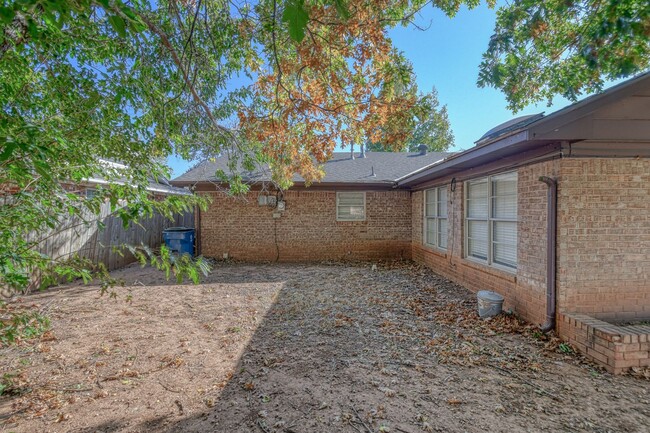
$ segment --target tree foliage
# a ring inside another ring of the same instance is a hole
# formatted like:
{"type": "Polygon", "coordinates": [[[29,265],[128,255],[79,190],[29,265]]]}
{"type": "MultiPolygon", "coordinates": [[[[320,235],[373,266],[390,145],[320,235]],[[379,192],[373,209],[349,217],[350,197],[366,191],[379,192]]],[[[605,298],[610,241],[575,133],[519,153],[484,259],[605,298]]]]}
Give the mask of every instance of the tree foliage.
{"type": "MultiPolygon", "coordinates": [[[[119,217],[125,225],[159,212],[167,216],[192,209],[194,205],[205,205],[205,200],[195,196],[169,197],[165,200],[154,199],[146,189],[152,179],[159,179],[169,174],[161,162],[172,150],[170,140],[162,135],[158,126],[160,110],[181,110],[179,104],[166,107],[157,103],[170,88],[165,82],[154,83],[162,69],[158,66],[148,69],[147,64],[153,61],[154,46],[137,43],[145,26],[129,6],[119,3],[96,4],[90,1],[44,2],[26,1],[4,4],[0,11],[2,26],[0,41],[0,100],[2,107],[0,118],[0,283],[3,291],[21,290],[33,283],[35,274],[40,275],[36,281],[44,284],[64,278],[82,278],[86,281],[106,273],[88,261],[75,256],[46,257],[39,252],[43,243],[69,218],[78,218],[87,226],[103,224],[96,216],[104,203],[109,203],[113,215],[119,217]],[[77,193],[89,179],[98,177],[109,183],[90,198],[77,193]],[[125,168],[105,162],[118,159],[126,164],[125,168]],[[148,48],[151,55],[138,56],[148,48]]],[[[180,117],[176,114],[164,119],[177,123],[180,117]]],[[[173,80],[174,71],[168,74],[169,81],[173,80]]]]}
{"type": "MultiPolygon", "coordinates": [[[[416,12],[429,4],[424,1],[406,1],[384,0],[369,2],[363,0],[335,1],[291,1],[284,4],[281,21],[287,24],[286,29],[277,19],[283,6],[275,2],[261,2],[256,9],[262,26],[258,40],[268,55],[252,89],[252,103],[239,113],[240,127],[246,141],[259,144],[275,171],[276,181],[283,187],[296,171],[309,182],[320,179],[319,164],[327,160],[337,145],[360,145],[366,141],[377,142],[390,149],[401,148],[412,135],[428,102],[409,89],[416,89],[412,67],[403,54],[394,48],[387,32],[393,25],[408,24],[416,12]]],[[[452,16],[463,3],[475,6],[478,2],[445,1],[434,3],[452,16]]]]}
{"type": "Polygon", "coordinates": [[[441,107],[435,88],[429,93],[419,96],[419,101],[418,108],[414,114],[414,119],[415,125],[409,137],[405,141],[398,143],[399,147],[387,148],[383,143],[375,142],[370,142],[366,144],[366,149],[372,151],[382,151],[391,150],[415,152],[419,150],[418,147],[422,145],[426,145],[429,151],[438,152],[442,152],[447,150],[454,145],[454,136],[449,122],[446,104],[441,107]]]}
{"type": "MultiPolygon", "coordinates": [[[[437,100],[418,97],[412,68],[387,35],[392,26],[409,25],[420,9],[433,5],[452,17],[462,5],[474,8],[480,0],[270,0],[129,0],[5,0],[0,7],[0,169],[0,283],[4,287],[24,288],[35,269],[69,277],[88,277],[88,267],[72,258],[48,258],[38,254],[38,240],[69,216],[81,217],[100,208],[106,201],[125,224],[159,211],[167,215],[207,203],[199,197],[191,196],[154,200],[146,190],[149,181],[169,175],[163,159],[174,153],[186,159],[209,158],[229,151],[235,173],[228,179],[234,193],[247,190],[236,169],[249,169],[260,163],[270,163],[277,186],[287,187],[294,172],[313,182],[323,176],[319,165],[328,159],[337,144],[350,145],[371,141],[396,149],[406,142],[444,136],[444,107],[437,109],[437,100]],[[97,175],[109,182],[90,200],[75,194],[75,188],[97,175]],[[126,169],[106,168],[106,160],[124,162],[126,169]]],[[[613,78],[644,69],[648,62],[648,5],[640,1],[539,1],[519,0],[500,10],[496,31],[481,69],[480,83],[504,89],[513,108],[558,93],[569,97],[600,87],[604,78],[613,78]]]]}
{"type": "Polygon", "coordinates": [[[555,95],[560,95],[574,101],[582,94],[601,90],[605,81],[623,78],[648,69],[650,65],[650,2],[643,0],[550,0],[546,1],[516,0],[498,10],[495,31],[480,67],[479,85],[496,87],[505,93],[511,109],[518,111],[530,103],[546,99],[550,103],[555,95]]]}
{"type": "MultiPolygon", "coordinates": [[[[86,218],[88,211],[98,213],[102,203],[110,203],[112,212],[126,224],[160,211],[166,215],[207,204],[203,198],[192,196],[156,200],[145,190],[150,181],[169,175],[163,159],[174,153],[187,159],[204,158],[231,151],[234,166],[246,169],[263,162],[271,164],[277,185],[286,187],[295,171],[311,182],[322,176],[318,165],[328,159],[336,144],[361,143],[368,135],[391,146],[404,140],[413,130],[419,102],[414,94],[400,91],[414,82],[414,76],[403,55],[393,47],[386,30],[395,25],[406,24],[428,2],[421,0],[262,0],[257,2],[216,0],[172,0],[124,2],[120,0],[25,0],[1,3],[0,11],[0,104],[0,182],[3,204],[0,208],[0,284],[5,288],[24,288],[35,271],[53,276],[92,278],[91,266],[77,257],[43,257],[38,245],[68,217],[86,218]],[[75,190],[95,176],[109,182],[92,198],[81,197],[75,190]],[[113,168],[104,161],[124,162],[126,168],[113,168]]],[[[477,5],[477,0],[435,2],[451,16],[462,4],[477,5]]],[[[247,190],[236,172],[228,179],[234,193],[247,190]]],[[[195,276],[182,260],[172,265],[187,268],[188,276],[195,276]]],[[[88,217],[85,224],[102,223],[88,217]]],[[[139,256],[158,264],[150,255],[139,256]]]]}

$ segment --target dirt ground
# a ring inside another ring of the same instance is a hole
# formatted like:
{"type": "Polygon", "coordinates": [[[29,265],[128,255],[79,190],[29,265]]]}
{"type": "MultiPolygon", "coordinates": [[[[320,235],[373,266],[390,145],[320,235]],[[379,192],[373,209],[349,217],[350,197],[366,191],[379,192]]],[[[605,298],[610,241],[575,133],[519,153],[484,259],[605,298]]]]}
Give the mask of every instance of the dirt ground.
{"type": "Polygon", "coordinates": [[[314,265],[264,265],[220,264],[202,285],[175,285],[153,269],[131,266],[113,274],[125,280],[127,286],[117,290],[117,298],[100,295],[97,287],[74,284],[23,298],[21,302],[37,305],[51,317],[52,329],[39,340],[0,349],[0,373],[10,375],[14,384],[0,399],[0,431],[31,432],[242,432],[277,433],[337,432],[364,433],[389,432],[650,432],[650,381],[635,377],[614,377],[585,362],[564,345],[507,315],[485,322],[476,317],[473,293],[411,263],[380,263],[375,271],[370,264],[328,264],[314,265]]]}

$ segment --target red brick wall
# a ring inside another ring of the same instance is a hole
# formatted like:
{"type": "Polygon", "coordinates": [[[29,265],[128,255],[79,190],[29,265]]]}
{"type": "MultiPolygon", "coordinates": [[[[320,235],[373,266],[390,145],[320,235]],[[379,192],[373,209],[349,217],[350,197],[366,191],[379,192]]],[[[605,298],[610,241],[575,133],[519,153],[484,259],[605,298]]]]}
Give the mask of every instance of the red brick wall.
{"type": "Polygon", "coordinates": [[[547,186],[538,180],[539,176],[558,176],[558,160],[526,166],[518,169],[518,237],[519,241],[518,256],[518,267],[516,272],[509,272],[469,260],[464,257],[464,235],[463,182],[457,181],[455,193],[448,190],[448,209],[449,213],[448,228],[449,243],[447,251],[440,251],[423,245],[423,191],[413,193],[412,207],[413,235],[413,259],[427,265],[437,272],[475,291],[482,290],[493,290],[505,296],[504,309],[513,311],[530,322],[541,324],[545,321],[546,271],[546,232],[547,186]]]}
{"type": "Polygon", "coordinates": [[[650,159],[623,159],[569,158],[561,160],[561,176],[559,194],[558,227],[559,231],[558,251],[559,267],[558,285],[559,295],[558,302],[561,311],[583,313],[605,320],[626,321],[650,318],[650,159]]]}
{"type": "Polygon", "coordinates": [[[463,181],[457,181],[455,192],[449,191],[449,245],[447,251],[439,251],[422,245],[423,192],[388,191],[384,192],[367,192],[367,220],[362,222],[336,222],[335,191],[294,190],[286,193],[287,210],[278,220],[272,219],[272,209],[257,206],[257,193],[248,194],[247,201],[229,198],[220,193],[213,193],[214,202],[201,219],[203,254],[218,257],[226,253],[235,258],[246,260],[275,260],[277,254],[275,238],[279,249],[279,259],[285,261],[336,259],[373,259],[387,257],[410,257],[433,268],[437,272],[474,290],[494,290],[506,296],[505,306],[533,323],[541,323],[545,320],[546,256],[546,185],[539,181],[539,175],[558,177],[558,312],[587,314],[605,320],[634,320],[650,318],[650,160],[565,158],[518,168],[518,270],[512,273],[464,259],[463,226],[463,181]]]}
{"type": "Polygon", "coordinates": [[[593,361],[603,366],[611,373],[618,374],[633,368],[645,368],[650,367],[650,326],[646,325],[628,326],[618,326],[581,314],[559,314],[558,329],[563,338],[593,361]]]}
{"type": "Polygon", "coordinates": [[[494,290],[506,296],[506,306],[533,323],[543,323],[545,314],[546,262],[546,226],[547,186],[538,180],[541,175],[558,177],[558,274],[557,278],[558,310],[562,312],[587,314],[597,318],[616,321],[647,320],[650,316],[650,160],[579,158],[565,158],[518,168],[518,270],[513,274],[463,259],[463,183],[458,181],[455,193],[449,192],[450,201],[449,240],[450,246],[445,253],[422,245],[423,192],[413,193],[413,256],[415,260],[425,263],[438,272],[474,290],[494,290]]]}
{"type": "Polygon", "coordinates": [[[336,192],[294,190],[285,192],[286,210],[278,220],[273,218],[273,209],[257,205],[258,192],[252,192],[243,198],[233,198],[217,192],[211,193],[213,201],[209,209],[201,215],[202,255],[220,258],[227,252],[231,258],[252,261],[274,260],[279,256],[280,261],[399,258],[411,258],[411,206],[410,193],[406,191],[366,192],[366,221],[336,221],[336,192]]]}

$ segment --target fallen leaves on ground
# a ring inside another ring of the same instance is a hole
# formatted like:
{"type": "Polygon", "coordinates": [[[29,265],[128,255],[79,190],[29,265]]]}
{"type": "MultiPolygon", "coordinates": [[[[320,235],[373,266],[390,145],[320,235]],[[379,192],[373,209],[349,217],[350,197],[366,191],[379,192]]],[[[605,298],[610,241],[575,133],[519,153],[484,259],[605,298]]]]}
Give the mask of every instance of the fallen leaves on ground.
{"type": "Polygon", "coordinates": [[[485,321],[477,316],[475,294],[412,262],[377,262],[374,270],[370,264],[330,263],[315,265],[255,265],[218,263],[208,281],[198,286],[167,285],[152,269],[128,268],[117,273],[132,285],[133,300],[127,305],[96,297],[92,291],[71,292],[75,288],[34,296],[34,301],[52,302],[53,329],[27,345],[7,348],[2,352],[2,373],[12,373],[11,409],[4,423],[33,431],[97,430],[187,432],[215,431],[280,433],[318,431],[366,432],[478,432],[504,425],[511,429],[590,431],[633,431],[649,416],[647,388],[634,379],[609,377],[574,354],[561,350],[560,341],[507,313],[485,321]]]}

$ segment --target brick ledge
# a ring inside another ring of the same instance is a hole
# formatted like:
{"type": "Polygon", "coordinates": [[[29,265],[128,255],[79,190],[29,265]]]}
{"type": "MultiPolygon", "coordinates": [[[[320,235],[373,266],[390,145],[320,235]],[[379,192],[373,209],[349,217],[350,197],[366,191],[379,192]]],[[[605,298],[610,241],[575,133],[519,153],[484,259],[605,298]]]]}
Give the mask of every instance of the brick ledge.
{"type": "Polygon", "coordinates": [[[618,374],[635,367],[650,367],[650,326],[645,325],[627,326],[621,326],[603,321],[584,314],[576,313],[561,313],[559,326],[560,336],[573,345],[590,359],[604,367],[611,373],[618,374]]]}

